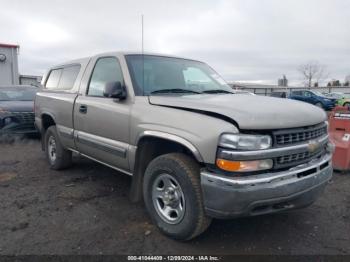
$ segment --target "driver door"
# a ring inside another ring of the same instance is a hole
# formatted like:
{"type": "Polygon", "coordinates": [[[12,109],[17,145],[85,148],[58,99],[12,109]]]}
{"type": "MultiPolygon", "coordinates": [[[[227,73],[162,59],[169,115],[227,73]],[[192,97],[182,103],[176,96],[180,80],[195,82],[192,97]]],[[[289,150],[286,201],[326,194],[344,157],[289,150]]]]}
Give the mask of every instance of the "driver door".
{"type": "Polygon", "coordinates": [[[129,138],[129,119],[130,101],[127,99],[121,101],[103,96],[103,91],[106,83],[115,81],[119,81],[123,85],[125,85],[123,74],[119,61],[116,57],[100,57],[95,59],[93,69],[84,94],[81,94],[77,97],[74,109],[74,118],[76,145],[79,152],[104,163],[128,171],[129,167],[127,159],[127,154],[129,138]]]}

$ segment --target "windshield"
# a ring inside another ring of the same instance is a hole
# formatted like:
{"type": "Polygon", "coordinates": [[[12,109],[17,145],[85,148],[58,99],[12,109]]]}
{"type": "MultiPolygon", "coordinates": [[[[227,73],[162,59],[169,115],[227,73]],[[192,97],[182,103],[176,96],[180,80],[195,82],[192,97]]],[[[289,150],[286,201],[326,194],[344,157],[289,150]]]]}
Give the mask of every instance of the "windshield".
{"type": "Polygon", "coordinates": [[[169,93],[184,94],[188,95],[202,93],[232,93],[231,87],[213,70],[207,65],[201,62],[183,59],[149,55],[127,55],[126,58],[136,95],[164,94],[169,93]]]}
{"type": "Polygon", "coordinates": [[[0,101],[34,101],[36,90],[32,89],[25,89],[5,88],[0,88],[0,101]]]}

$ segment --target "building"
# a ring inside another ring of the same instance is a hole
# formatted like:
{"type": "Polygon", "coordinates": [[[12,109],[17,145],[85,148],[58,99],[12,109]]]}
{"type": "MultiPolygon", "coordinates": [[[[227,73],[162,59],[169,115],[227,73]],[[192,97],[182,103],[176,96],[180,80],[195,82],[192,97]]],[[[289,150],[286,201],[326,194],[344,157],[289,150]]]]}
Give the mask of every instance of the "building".
{"type": "Polygon", "coordinates": [[[284,78],[278,79],[278,86],[283,87],[287,87],[288,85],[288,80],[284,74],[283,77],[284,78]]]}
{"type": "Polygon", "coordinates": [[[6,44],[0,43],[0,86],[24,85],[40,86],[41,78],[40,76],[24,75],[19,75],[18,65],[18,61],[19,45],[10,44],[6,44]]]}
{"type": "Polygon", "coordinates": [[[30,85],[39,87],[41,82],[42,77],[38,76],[26,75],[20,75],[19,80],[20,85],[30,85]]]}
{"type": "Polygon", "coordinates": [[[18,58],[18,57],[19,45],[5,44],[0,43],[0,86],[17,85],[19,84],[18,58]]]}

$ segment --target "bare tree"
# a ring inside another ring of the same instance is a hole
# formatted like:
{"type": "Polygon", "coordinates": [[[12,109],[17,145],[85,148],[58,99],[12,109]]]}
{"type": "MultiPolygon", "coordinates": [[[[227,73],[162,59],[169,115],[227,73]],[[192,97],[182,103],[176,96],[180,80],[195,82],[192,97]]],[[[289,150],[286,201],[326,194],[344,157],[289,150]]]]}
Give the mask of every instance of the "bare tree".
{"type": "Polygon", "coordinates": [[[304,85],[308,87],[312,87],[314,83],[319,83],[319,81],[327,77],[326,68],[323,64],[322,66],[318,61],[310,61],[306,63],[299,66],[298,69],[302,76],[304,85]]]}

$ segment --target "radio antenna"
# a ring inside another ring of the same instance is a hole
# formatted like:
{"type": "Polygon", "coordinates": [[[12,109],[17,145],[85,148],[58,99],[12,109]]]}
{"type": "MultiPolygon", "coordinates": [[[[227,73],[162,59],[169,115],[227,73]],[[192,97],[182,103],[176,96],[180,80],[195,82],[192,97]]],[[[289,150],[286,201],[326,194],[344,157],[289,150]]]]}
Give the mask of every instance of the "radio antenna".
{"type": "Polygon", "coordinates": [[[142,13],[141,18],[141,26],[142,36],[141,34],[142,40],[141,38],[142,42],[142,55],[144,52],[144,16],[142,13]]]}
{"type": "Polygon", "coordinates": [[[141,18],[141,28],[142,34],[141,38],[142,44],[142,92],[144,97],[144,16],[142,13],[141,18]]]}

